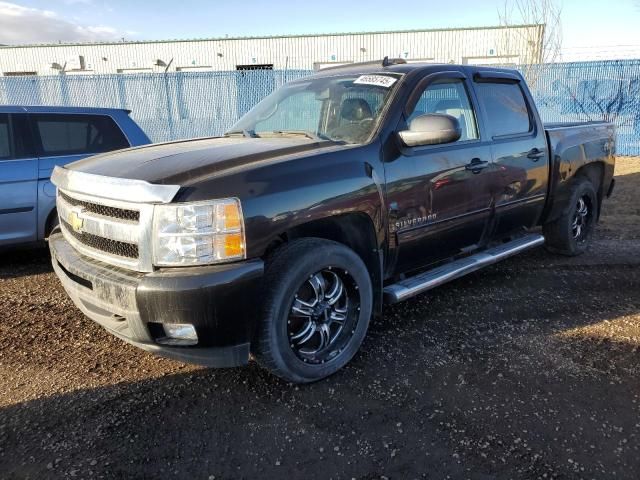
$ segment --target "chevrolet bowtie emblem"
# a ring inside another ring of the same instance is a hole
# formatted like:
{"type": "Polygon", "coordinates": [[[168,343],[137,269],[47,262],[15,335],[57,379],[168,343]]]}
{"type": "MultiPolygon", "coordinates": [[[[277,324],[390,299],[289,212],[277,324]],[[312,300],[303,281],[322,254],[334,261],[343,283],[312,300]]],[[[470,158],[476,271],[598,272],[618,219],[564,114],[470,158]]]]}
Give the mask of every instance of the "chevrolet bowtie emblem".
{"type": "Polygon", "coordinates": [[[69,212],[68,217],[68,222],[71,227],[74,231],[78,233],[82,233],[82,229],[84,221],[80,216],[80,212],[74,210],[74,211],[69,212]]]}

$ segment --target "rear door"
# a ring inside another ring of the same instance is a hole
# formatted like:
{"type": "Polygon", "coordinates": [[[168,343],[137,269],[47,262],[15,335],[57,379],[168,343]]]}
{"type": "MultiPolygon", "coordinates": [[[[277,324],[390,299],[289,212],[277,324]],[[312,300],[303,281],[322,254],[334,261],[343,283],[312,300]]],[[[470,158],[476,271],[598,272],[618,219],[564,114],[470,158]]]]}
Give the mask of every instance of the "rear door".
{"type": "Polygon", "coordinates": [[[492,142],[492,157],[498,172],[496,179],[499,183],[496,193],[496,221],[493,237],[501,238],[536,225],[544,207],[549,175],[548,147],[544,131],[532,105],[526,88],[515,74],[483,72],[474,76],[476,93],[485,119],[484,123],[492,142]]]}
{"type": "Polygon", "coordinates": [[[38,160],[33,151],[33,144],[30,140],[27,123],[23,114],[0,114],[0,245],[9,245],[37,240],[37,200],[38,160]]]}
{"type": "Polygon", "coordinates": [[[466,249],[472,250],[481,244],[490,215],[492,182],[491,147],[482,137],[477,118],[477,109],[466,76],[461,72],[445,72],[423,79],[411,96],[406,111],[407,118],[402,120],[399,129],[404,129],[418,114],[443,113],[456,117],[462,128],[462,136],[457,142],[441,145],[413,147],[402,146],[400,157],[385,164],[392,244],[396,242],[396,273],[406,272],[455,255],[466,249]]]}

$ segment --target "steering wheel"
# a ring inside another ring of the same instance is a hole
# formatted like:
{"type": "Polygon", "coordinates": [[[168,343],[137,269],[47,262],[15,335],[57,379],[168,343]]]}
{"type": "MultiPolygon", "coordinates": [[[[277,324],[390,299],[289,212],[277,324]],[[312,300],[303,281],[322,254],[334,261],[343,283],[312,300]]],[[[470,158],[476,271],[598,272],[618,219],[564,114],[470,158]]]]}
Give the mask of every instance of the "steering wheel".
{"type": "Polygon", "coordinates": [[[357,143],[366,140],[371,132],[371,128],[374,122],[373,118],[366,118],[359,121],[350,121],[350,122],[339,126],[327,132],[328,136],[334,139],[347,140],[357,143]]]}

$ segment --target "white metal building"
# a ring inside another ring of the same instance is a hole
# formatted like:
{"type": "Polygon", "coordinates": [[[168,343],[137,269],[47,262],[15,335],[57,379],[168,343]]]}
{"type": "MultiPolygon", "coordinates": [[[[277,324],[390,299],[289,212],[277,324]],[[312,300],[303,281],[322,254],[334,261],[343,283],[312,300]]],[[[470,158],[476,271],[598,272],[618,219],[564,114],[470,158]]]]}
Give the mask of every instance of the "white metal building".
{"type": "Polygon", "coordinates": [[[80,44],[65,44],[6,46],[0,47],[0,74],[6,76],[31,75],[128,73],[177,71],[223,71],[249,69],[317,69],[332,65],[380,59],[386,56],[403,58],[410,62],[415,61],[445,63],[517,64],[538,63],[542,56],[544,25],[521,25],[522,26],[464,28],[290,36],[227,38],[80,44]]]}

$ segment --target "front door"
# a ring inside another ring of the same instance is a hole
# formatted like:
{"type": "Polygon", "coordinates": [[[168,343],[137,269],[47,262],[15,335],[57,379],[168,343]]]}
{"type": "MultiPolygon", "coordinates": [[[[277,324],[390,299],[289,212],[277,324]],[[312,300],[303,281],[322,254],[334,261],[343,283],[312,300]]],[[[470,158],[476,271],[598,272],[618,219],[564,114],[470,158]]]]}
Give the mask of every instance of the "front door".
{"type": "Polygon", "coordinates": [[[29,153],[31,145],[24,145],[21,129],[26,128],[24,122],[13,122],[10,114],[0,114],[0,245],[8,245],[37,240],[37,195],[38,173],[38,160],[33,153],[29,153]]]}
{"type": "Polygon", "coordinates": [[[404,129],[418,114],[443,113],[456,117],[461,127],[462,135],[457,142],[443,145],[414,147],[402,147],[400,155],[385,165],[391,246],[390,257],[395,263],[394,273],[407,272],[476,248],[483,242],[491,210],[494,177],[490,143],[482,140],[478,124],[475,106],[470,96],[467,80],[460,71],[454,78],[439,78],[424,86],[414,107],[408,106],[408,118],[400,122],[399,129],[404,129]]]}

